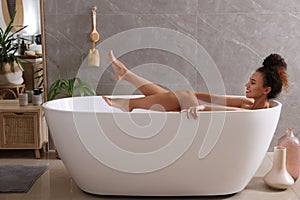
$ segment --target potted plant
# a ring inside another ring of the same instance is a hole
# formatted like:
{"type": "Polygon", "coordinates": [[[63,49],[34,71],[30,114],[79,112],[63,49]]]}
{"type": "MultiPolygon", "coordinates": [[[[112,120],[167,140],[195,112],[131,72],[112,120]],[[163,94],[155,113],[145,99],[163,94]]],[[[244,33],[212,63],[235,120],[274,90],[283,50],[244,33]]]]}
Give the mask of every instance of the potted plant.
{"type": "Polygon", "coordinates": [[[71,97],[79,95],[81,96],[85,96],[85,95],[89,96],[96,95],[96,92],[91,87],[91,86],[84,82],[79,78],[77,77],[72,78],[67,80],[65,79],[59,79],[54,82],[50,87],[47,98],[49,100],[51,100],[60,95],[67,97],[71,97]]]}
{"type": "Polygon", "coordinates": [[[23,72],[23,68],[19,59],[16,55],[19,46],[17,42],[18,37],[15,37],[17,33],[18,33],[27,27],[28,26],[25,26],[15,32],[11,32],[13,28],[13,23],[16,13],[14,13],[8,25],[4,31],[0,26],[0,46],[1,44],[0,51],[0,85],[18,85],[23,83],[23,77],[22,79],[23,72]]]}

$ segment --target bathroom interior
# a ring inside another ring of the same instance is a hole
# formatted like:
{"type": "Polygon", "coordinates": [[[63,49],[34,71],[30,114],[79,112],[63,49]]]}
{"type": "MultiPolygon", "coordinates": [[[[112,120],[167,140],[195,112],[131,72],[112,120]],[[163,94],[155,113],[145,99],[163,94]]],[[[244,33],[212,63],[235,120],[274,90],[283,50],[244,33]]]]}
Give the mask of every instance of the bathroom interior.
{"type": "MultiPolygon", "coordinates": [[[[197,67],[210,63],[205,59],[212,60],[223,85],[224,93],[232,95],[245,95],[245,85],[253,71],[260,67],[264,58],[271,53],[277,53],[284,57],[288,67],[289,85],[288,92],[283,91],[276,100],[282,103],[280,117],[275,131],[264,155],[261,163],[252,178],[243,190],[232,194],[207,196],[203,195],[162,195],[147,197],[153,199],[167,198],[174,199],[255,199],[300,199],[300,185],[298,180],[285,189],[274,189],[265,183],[264,178],[274,165],[274,149],[289,128],[293,128],[295,137],[299,137],[300,129],[297,115],[300,110],[300,105],[297,100],[300,93],[300,81],[297,77],[300,72],[300,57],[298,53],[300,40],[300,19],[300,2],[296,0],[275,2],[268,0],[263,1],[249,0],[242,1],[200,0],[77,0],[69,1],[21,0],[23,6],[24,18],[23,26],[28,25],[17,37],[26,38],[26,51],[21,53],[20,58],[24,60],[25,69],[23,75],[26,90],[43,87],[43,101],[47,101],[47,96],[53,83],[58,80],[79,77],[94,88],[96,95],[126,95],[139,94],[132,86],[125,82],[117,82],[112,69],[109,64],[108,53],[111,48],[121,61],[130,69],[146,78],[170,90],[192,89],[199,91],[208,91],[215,86],[215,73],[207,78],[197,67]],[[96,8],[95,25],[100,36],[95,45],[99,53],[99,66],[89,66],[89,56],[92,43],[90,35],[92,30],[94,6],[96,8]],[[146,40],[152,32],[147,29],[160,30],[152,34],[177,33],[173,37],[169,37],[167,43],[160,43],[166,38],[154,36],[152,41],[146,40]],[[34,67],[41,68],[42,86],[35,82],[34,67]],[[205,56],[197,57],[193,49],[200,47],[206,52],[205,56]],[[191,39],[194,43],[188,43],[191,39]]],[[[36,147],[24,148],[3,145],[1,134],[0,143],[0,165],[14,165],[47,166],[47,170],[37,178],[27,192],[0,192],[0,199],[140,199],[146,196],[108,195],[90,194],[79,187],[64,163],[64,158],[60,156],[44,118],[42,105],[20,106],[9,102],[19,102],[17,99],[0,99],[0,116],[3,124],[3,112],[23,113],[21,112],[37,113],[37,121],[33,122],[40,128],[38,132],[42,132],[36,147]]],[[[4,16],[0,17],[1,28],[6,27],[4,16]]],[[[57,99],[64,98],[64,95],[57,95],[57,99]]],[[[19,39],[17,43],[21,46],[23,40],[19,39]]],[[[5,1],[1,0],[2,10],[5,1]]],[[[77,157],[74,145],[74,157],[77,157]]],[[[232,163],[236,170],[240,169],[232,163]]],[[[78,163],[79,167],[85,163],[78,163]]],[[[1,125],[2,132],[5,126],[1,125]]]]}

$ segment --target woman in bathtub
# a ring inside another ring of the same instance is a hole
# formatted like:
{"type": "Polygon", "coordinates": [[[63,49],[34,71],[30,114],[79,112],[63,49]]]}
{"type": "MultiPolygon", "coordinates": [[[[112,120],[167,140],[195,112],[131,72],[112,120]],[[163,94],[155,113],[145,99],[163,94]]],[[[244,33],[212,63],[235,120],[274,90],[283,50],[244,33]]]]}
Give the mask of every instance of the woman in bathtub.
{"type": "Polygon", "coordinates": [[[109,105],[120,109],[124,111],[131,111],[136,108],[147,109],[159,111],[178,111],[187,112],[187,117],[191,116],[197,119],[197,111],[224,110],[235,111],[233,110],[254,109],[261,109],[269,107],[269,100],[278,96],[284,87],[286,91],[288,87],[288,79],[286,71],[287,65],[283,58],[277,54],[272,54],[265,58],[263,62],[263,66],[257,69],[252,75],[246,85],[246,97],[234,97],[230,96],[213,94],[202,92],[189,91],[185,90],[172,92],[165,89],[139,76],[127,69],[127,67],[121,62],[114,57],[112,50],[109,53],[110,60],[117,80],[124,80],[134,85],[145,97],[129,99],[118,98],[114,99],[106,97],[102,97],[109,105]],[[218,106],[212,105],[199,104],[199,100],[209,103],[219,104],[218,106]]]}

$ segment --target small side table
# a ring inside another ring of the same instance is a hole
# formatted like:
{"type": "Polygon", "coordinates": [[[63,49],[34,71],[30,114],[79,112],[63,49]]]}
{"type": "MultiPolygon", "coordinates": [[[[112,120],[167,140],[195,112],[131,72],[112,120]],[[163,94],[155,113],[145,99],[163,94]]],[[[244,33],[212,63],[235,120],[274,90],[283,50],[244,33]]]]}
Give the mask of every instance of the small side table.
{"type": "Polygon", "coordinates": [[[37,106],[30,104],[27,106],[19,106],[18,100],[1,100],[0,103],[0,149],[33,149],[35,152],[35,157],[40,159],[40,150],[47,151],[48,149],[48,130],[42,106],[38,105],[37,106]]]}
{"type": "Polygon", "coordinates": [[[25,90],[25,84],[20,84],[22,85],[0,85],[0,99],[5,99],[6,96],[9,95],[13,97],[14,99],[18,99],[20,93],[23,93],[25,90]]]}

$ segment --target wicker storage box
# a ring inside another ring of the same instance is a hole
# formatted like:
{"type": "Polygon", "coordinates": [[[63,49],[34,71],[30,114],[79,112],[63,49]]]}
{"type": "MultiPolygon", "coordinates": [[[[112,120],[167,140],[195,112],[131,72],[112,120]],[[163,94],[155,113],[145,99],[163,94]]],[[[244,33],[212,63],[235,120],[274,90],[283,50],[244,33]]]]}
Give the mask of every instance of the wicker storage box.
{"type": "Polygon", "coordinates": [[[38,114],[36,113],[2,113],[0,114],[2,134],[1,145],[4,148],[38,148],[37,144],[38,134],[37,135],[38,127],[38,114]]]}

